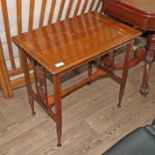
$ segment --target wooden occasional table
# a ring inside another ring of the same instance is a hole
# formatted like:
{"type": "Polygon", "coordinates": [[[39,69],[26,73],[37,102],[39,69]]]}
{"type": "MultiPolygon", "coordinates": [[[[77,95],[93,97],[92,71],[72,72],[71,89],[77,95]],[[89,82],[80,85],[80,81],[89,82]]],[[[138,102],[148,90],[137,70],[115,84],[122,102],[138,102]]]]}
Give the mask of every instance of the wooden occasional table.
{"type": "Polygon", "coordinates": [[[147,95],[149,92],[149,84],[148,84],[150,69],[153,59],[154,61],[155,55],[155,0],[103,0],[103,11],[106,13],[118,18],[131,24],[138,27],[140,29],[144,31],[148,31],[148,34],[146,48],[146,54],[144,70],[143,76],[143,80],[142,84],[140,88],[140,93],[143,95],[147,95]]]}
{"type": "Polygon", "coordinates": [[[20,47],[21,51],[23,69],[24,69],[26,83],[29,100],[33,114],[35,114],[34,109],[34,100],[38,102],[45,110],[56,123],[56,127],[58,142],[58,146],[61,146],[62,124],[62,113],[61,98],[76,89],[85,84],[89,83],[94,80],[101,77],[108,76],[117,81],[120,85],[119,100],[118,105],[120,105],[121,101],[124,91],[127,78],[130,57],[132,53],[132,49],[134,38],[142,34],[136,30],[126,26],[105,16],[95,13],[86,14],[53,24],[19,35],[13,38],[13,41],[20,47]],[[114,73],[113,67],[109,68],[105,68],[102,64],[95,61],[96,58],[99,58],[122,45],[126,45],[126,51],[124,63],[124,68],[122,73],[122,77],[117,77],[114,73]],[[61,90],[61,76],[69,71],[79,67],[82,65],[89,63],[88,72],[88,77],[64,90],[61,90]],[[45,69],[53,75],[54,91],[54,96],[48,96],[46,80],[46,74],[45,69]],[[29,72],[28,64],[30,60],[33,62],[35,77],[36,91],[32,89],[29,72]],[[96,65],[98,71],[92,72],[92,65],[96,65]]]}

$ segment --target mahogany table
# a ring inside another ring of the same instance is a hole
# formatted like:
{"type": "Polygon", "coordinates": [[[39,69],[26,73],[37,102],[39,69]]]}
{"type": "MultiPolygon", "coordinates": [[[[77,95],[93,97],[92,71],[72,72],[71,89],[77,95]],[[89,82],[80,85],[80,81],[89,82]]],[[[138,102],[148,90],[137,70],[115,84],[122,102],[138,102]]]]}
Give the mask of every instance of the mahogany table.
{"type": "Polygon", "coordinates": [[[146,53],[144,71],[143,76],[143,80],[142,84],[140,88],[140,93],[143,95],[147,95],[149,92],[149,84],[148,84],[150,69],[152,62],[154,58],[155,52],[155,0],[103,0],[103,11],[108,14],[118,18],[121,20],[122,20],[135,26],[144,31],[148,31],[148,34],[146,48],[146,53]]]}
{"type": "Polygon", "coordinates": [[[22,59],[22,63],[25,75],[26,84],[29,100],[33,114],[35,114],[34,107],[34,100],[38,102],[56,123],[56,127],[58,142],[58,146],[61,146],[62,124],[62,111],[61,98],[78,88],[85,84],[89,83],[95,79],[103,77],[108,76],[120,84],[119,99],[118,105],[120,106],[121,102],[123,96],[127,78],[128,73],[129,63],[130,57],[132,53],[132,49],[134,38],[142,34],[141,32],[131,28],[108,17],[95,13],[86,14],[53,24],[34,30],[21,34],[13,38],[13,40],[20,48],[22,59]],[[115,49],[120,47],[126,45],[126,51],[124,63],[124,68],[122,72],[122,76],[120,77],[114,74],[113,67],[109,68],[104,67],[102,64],[95,61],[96,58],[99,58],[115,49]],[[73,85],[68,88],[61,90],[61,76],[69,71],[79,67],[82,65],[89,63],[88,72],[88,77],[73,85]],[[50,97],[47,91],[46,76],[47,71],[51,73],[53,77],[54,89],[54,95],[50,97]],[[32,89],[28,65],[30,59],[33,64],[35,77],[36,89],[32,89]],[[92,65],[96,65],[97,70],[92,72],[92,65]]]}

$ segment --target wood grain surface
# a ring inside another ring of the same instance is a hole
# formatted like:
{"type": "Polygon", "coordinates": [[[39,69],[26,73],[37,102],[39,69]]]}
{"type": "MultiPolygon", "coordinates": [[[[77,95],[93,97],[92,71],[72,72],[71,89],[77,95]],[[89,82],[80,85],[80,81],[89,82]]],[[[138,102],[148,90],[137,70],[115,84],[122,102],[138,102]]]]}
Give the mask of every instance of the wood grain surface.
{"type": "MultiPolygon", "coordinates": [[[[6,100],[0,95],[0,154],[4,155],[99,155],[109,147],[125,135],[136,128],[152,122],[152,121],[155,116],[155,83],[154,78],[155,74],[153,71],[150,78],[151,90],[147,98],[141,96],[138,92],[143,70],[143,63],[141,63],[130,71],[125,94],[123,100],[123,106],[120,108],[116,108],[116,104],[118,96],[118,85],[111,80],[106,78],[92,83],[92,84],[81,88],[69,95],[63,99],[63,130],[62,147],[60,148],[56,147],[56,141],[55,124],[51,119],[42,109],[38,104],[34,104],[37,112],[35,117],[31,116],[25,88],[21,88],[15,91],[15,99],[6,100]]],[[[67,76],[63,78],[64,83],[63,87],[70,85],[78,80],[87,76],[87,72],[85,70],[85,66],[84,68],[78,70],[80,74],[75,76],[76,72],[70,72],[67,76]]],[[[49,88],[51,91],[51,84],[49,84],[49,88]]],[[[154,63],[152,67],[155,67],[154,63]]]]}
{"type": "Polygon", "coordinates": [[[68,70],[74,68],[78,65],[83,64],[90,61],[95,58],[99,57],[111,50],[141,35],[141,32],[120,23],[106,16],[104,16],[98,13],[88,13],[77,17],[71,18],[67,20],[53,24],[28,32],[13,37],[13,41],[15,42],[17,46],[23,49],[29,55],[38,62],[44,66],[47,70],[53,74],[57,74],[68,70]],[[58,67],[57,65],[63,63],[58,67]]]}

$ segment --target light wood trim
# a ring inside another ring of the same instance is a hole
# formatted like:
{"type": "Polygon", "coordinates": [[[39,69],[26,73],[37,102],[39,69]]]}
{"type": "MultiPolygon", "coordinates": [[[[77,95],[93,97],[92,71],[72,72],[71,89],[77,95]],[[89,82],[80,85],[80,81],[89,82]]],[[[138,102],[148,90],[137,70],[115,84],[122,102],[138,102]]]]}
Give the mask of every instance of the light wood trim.
{"type": "Polygon", "coordinates": [[[70,13],[73,5],[74,0],[70,0],[69,4],[65,18],[65,19],[69,18],[70,13]]]}
{"type": "MultiPolygon", "coordinates": [[[[28,29],[29,29],[29,31],[33,29],[33,21],[34,21],[34,7],[35,7],[35,0],[30,0],[30,11],[29,11],[29,28],[28,29]]],[[[30,64],[30,61],[28,62],[30,64]]],[[[20,50],[22,50],[20,49],[20,50]]],[[[21,51],[20,52],[21,53],[21,51]]],[[[20,55],[21,55],[21,54],[20,55]]],[[[21,57],[21,56],[20,56],[21,57]]]]}
{"type": "Polygon", "coordinates": [[[95,9],[95,11],[99,11],[98,10],[100,6],[102,1],[100,0],[99,0],[95,9]]]}
{"type": "Polygon", "coordinates": [[[80,7],[81,1],[83,0],[78,0],[77,5],[76,3],[76,8],[74,12],[74,16],[77,16],[78,11],[80,7]]]}
{"type": "Polygon", "coordinates": [[[64,8],[65,4],[65,2],[67,1],[63,0],[61,2],[59,11],[57,21],[60,21],[61,19],[64,8]]]}
{"type": "Polygon", "coordinates": [[[1,87],[3,91],[5,97],[8,98],[12,97],[13,95],[13,94],[10,83],[8,74],[5,61],[4,58],[2,46],[1,41],[0,39],[0,79],[1,87]]]}
{"type": "Polygon", "coordinates": [[[18,75],[23,73],[23,69],[21,68],[14,70],[9,70],[8,73],[9,77],[18,75]]]}
{"type": "Polygon", "coordinates": [[[34,17],[33,19],[34,13],[35,0],[30,0],[30,7],[29,20],[29,31],[33,29],[33,23],[34,17]]]}
{"type": "Polygon", "coordinates": [[[18,34],[21,34],[22,32],[22,7],[21,0],[17,0],[16,6],[17,4],[16,9],[17,7],[17,28],[18,34]]]}
{"type": "Polygon", "coordinates": [[[49,25],[52,21],[55,7],[56,3],[56,0],[52,0],[50,11],[48,22],[49,25]]]}
{"type": "MultiPolygon", "coordinates": [[[[21,88],[19,87],[25,86],[25,79],[26,78],[22,77],[15,80],[12,80],[11,83],[11,88],[14,89],[21,88]]],[[[30,75],[31,82],[35,82],[34,81],[35,77],[34,79],[34,74],[30,74],[30,75]]]]}
{"type": "Polygon", "coordinates": [[[10,27],[8,15],[8,11],[7,7],[6,0],[1,0],[2,8],[3,18],[4,16],[3,20],[4,18],[4,24],[6,35],[7,43],[9,51],[10,60],[12,68],[15,69],[16,69],[16,65],[15,64],[13,52],[11,40],[10,27]]]}
{"type": "MultiPolygon", "coordinates": [[[[16,6],[17,10],[17,28],[18,34],[21,34],[22,32],[22,4],[21,0],[17,0],[16,6]]],[[[20,65],[21,67],[21,52],[19,48],[19,53],[20,65]]]]}
{"type": "Polygon", "coordinates": [[[82,10],[81,14],[83,14],[85,11],[88,4],[89,0],[85,0],[82,10]]]}
{"type": "Polygon", "coordinates": [[[90,11],[92,11],[93,7],[95,3],[95,0],[92,0],[91,3],[89,10],[90,11]]]}
{"type": "Polygon", "coordinates": [[[44,19],[45,15],[46,8],[47,0],[43,0],[42,3],[41,13],[40,16],[39,27],[43,26],[44,19]]]}
{"type": "MultiPolygon", "coordinates": [[[[23,73],[23,69],[21,68],[17,68],[19,69],[13,70],[8,71],[8,73],[10,77],[13,76],[19,75],[23,73]]],[[[29,65],[29,70],[33,69],[33,65],[31,65],[33,64],[29,65]]]]}

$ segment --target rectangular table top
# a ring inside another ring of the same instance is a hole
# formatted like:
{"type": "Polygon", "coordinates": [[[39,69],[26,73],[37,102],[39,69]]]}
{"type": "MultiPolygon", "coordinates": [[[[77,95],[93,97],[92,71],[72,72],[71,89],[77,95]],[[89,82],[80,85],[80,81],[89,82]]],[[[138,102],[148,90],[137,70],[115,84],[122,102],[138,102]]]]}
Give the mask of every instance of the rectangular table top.
{"type": "Polygon", "coordinates": [[[80,65],[90,61],[106,53],[113,48],[118,46],[140,35],[141,32],[120,23],[110,18],[97,13],[88,13],[59,22],[55,24],[51,24],[47,26],[21,34],[17,36],[13,37],[13,41],[27,53],[46,68],[50,72],[53,74],[58,74],[70,69],[77,67],[80,65]]]}

